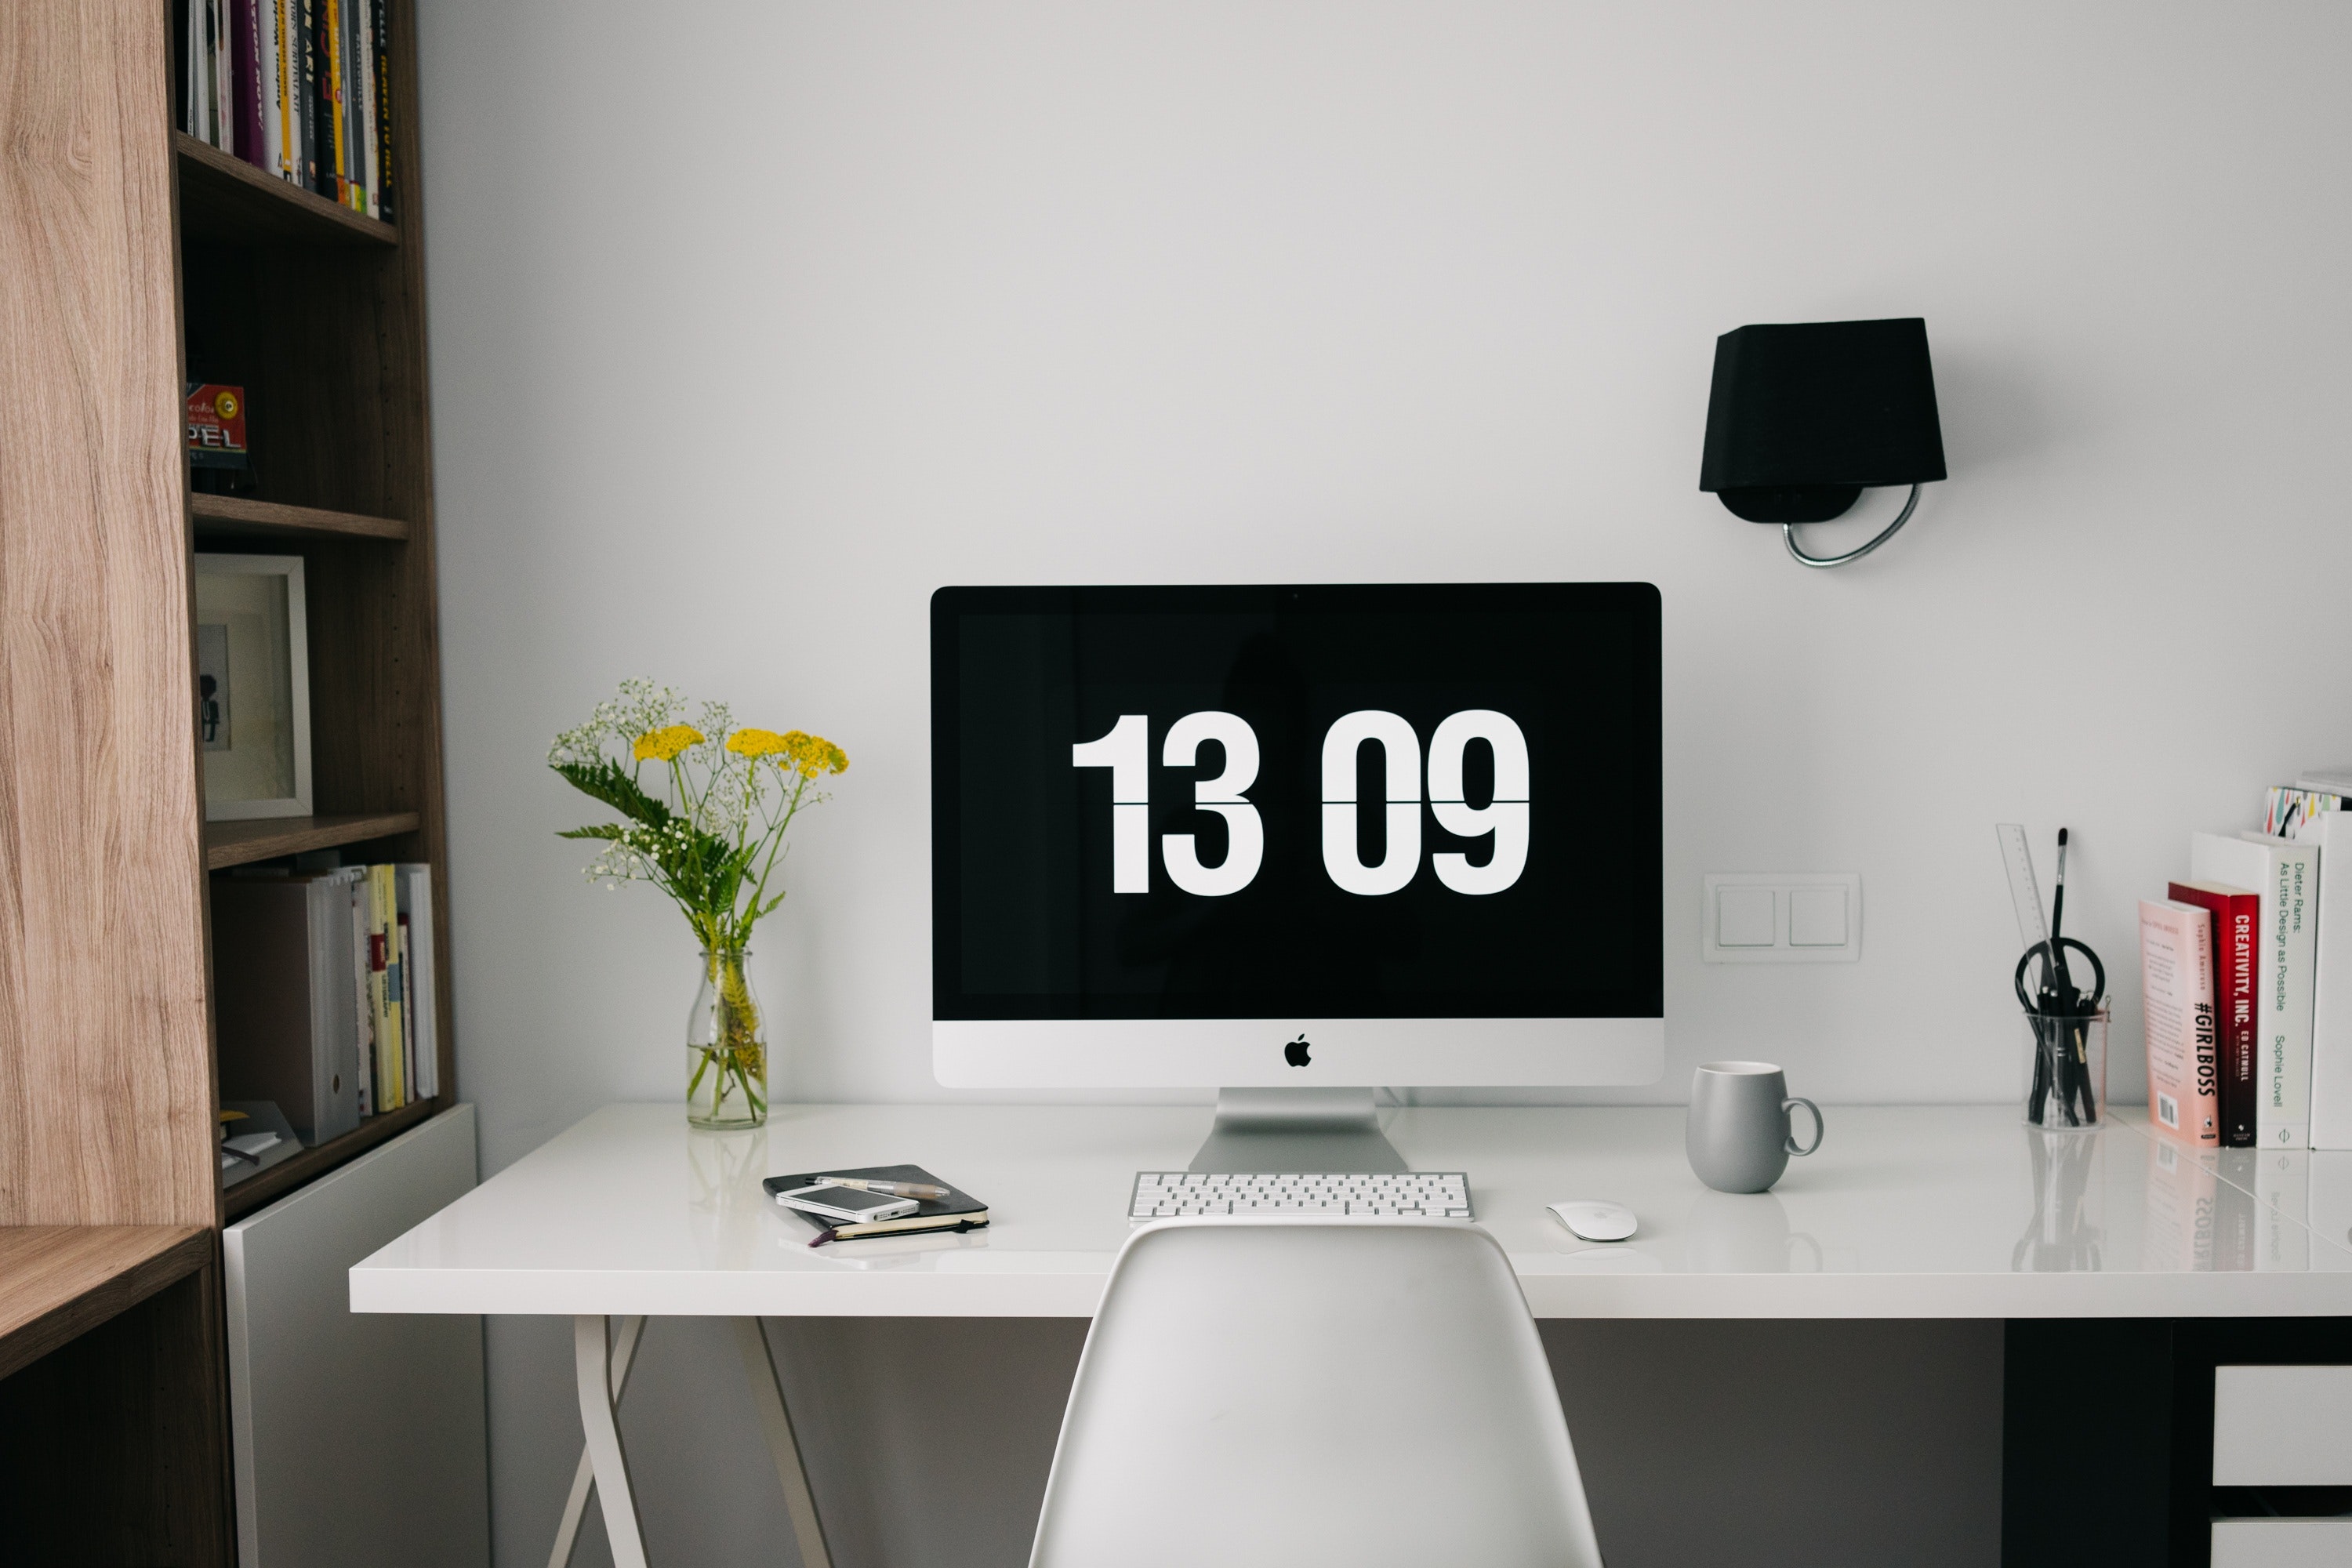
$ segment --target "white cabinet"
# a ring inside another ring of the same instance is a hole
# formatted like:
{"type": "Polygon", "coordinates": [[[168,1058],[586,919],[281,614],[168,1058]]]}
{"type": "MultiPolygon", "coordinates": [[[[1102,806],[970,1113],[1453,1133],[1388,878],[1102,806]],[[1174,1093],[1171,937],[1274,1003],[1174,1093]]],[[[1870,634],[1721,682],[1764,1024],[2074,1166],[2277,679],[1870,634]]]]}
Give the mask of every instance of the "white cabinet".
{"type": "Polygon", "coordinates": [[[2352,1486],[2352,1365],[2228,1365],[2215,1368],[2212,1483],[2219,1487],[2352,1486]]]}
{"type": "Polygon", "coordinates": [[[2216,1521],[2212,1527],[2210,1568],[2341,1568],[2352,1560],[2352,1521],[2335,1519],[2247,1519],[2216,1521]]]}
{"type": "Polygon", "coordinates": [[[226,1229],[224,1251],[239,1562],[242,1568],[435,1564],[444,1568],[487,1568],[489,1557],[482,1328],[479,1317],[352,1313],[347,1270],[477,1184],[474,1108],[463,1104],[422,1124],[226,1229]]]}

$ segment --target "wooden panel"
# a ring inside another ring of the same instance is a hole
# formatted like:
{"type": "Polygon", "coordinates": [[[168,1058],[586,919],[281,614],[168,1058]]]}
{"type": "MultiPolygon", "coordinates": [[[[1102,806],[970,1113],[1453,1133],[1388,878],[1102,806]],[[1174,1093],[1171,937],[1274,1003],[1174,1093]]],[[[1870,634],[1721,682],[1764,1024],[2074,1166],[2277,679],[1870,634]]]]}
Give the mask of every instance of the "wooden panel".
{"type": "Polygon", "coordinates": [[[168,114],[168,36],[154,5],[9,0],[0,13],[0,1224],[212,1224],[215,1211],[210,1058],[204,1001],[204,877],[195,765],[168,114]]]}
{"type": "Polygon", "coordinates": [[[194,1226],[0,1226],[0,1379],[209,1262],[213,1249],[209,1231],[194,1226]]]}
{"type": "Polygon", "coordinates": [[[225,1217],[231,1220],[257,1209],[273,1199],[354,1158],[436,1114],[443,1100],[453,1097],[446,1094],[432,1100],[415,1101],[391,1111],[365,1118],[357,1129],[296,1154],[223,1192],[225,1217]]]}
{"type": "Polygon", "coordinates": [[[5,1520],[5,1560],[28,1563],[176,1564],[187,1568],[226,1568],[233,1560],[220,1275],[210,1262],[0,1383],[0,1520],[5,1520]]]}
{"type": "Polygon", "coordinates": [[[216,534],[254,534],[263,536],[355,537],[404,542],[410,535],[409,524],[398,520],[313,508],[290,506],[246,497],[196,493],[190,498],[190,510],[200,538],[216,534]]]}
{"type": "Polygon", "coordinates": [[[359,214],[266,173],[184,132],[174,132],[173,141],[178,164],[183,233],[192,237],[268,237],[302,244],[388,247],[399,242],[399,231],[393,226],[359,214]]]}
{"type": "Polygon", "coordinates": [[[413,833],[422,819],[416,812],[397,812],[286,817],[212,823],[206,828],[206,863],[213,870],[314,850],[340,847],[413,833]]]}

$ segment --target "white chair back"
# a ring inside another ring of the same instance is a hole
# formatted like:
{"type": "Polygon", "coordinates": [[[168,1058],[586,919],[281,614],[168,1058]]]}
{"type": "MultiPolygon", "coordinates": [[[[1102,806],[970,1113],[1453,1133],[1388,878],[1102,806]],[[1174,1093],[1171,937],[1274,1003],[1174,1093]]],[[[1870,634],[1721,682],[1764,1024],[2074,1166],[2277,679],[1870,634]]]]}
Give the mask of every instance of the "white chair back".
{"type": "Polygon", "coordinates": [[[1455,1223],[1271,1220],[1167,1221],[1132,1235],[1114,1268],[1085,1347],[1060,1436],[1031,1561],[1036,1568],[1596,1568],[1602,1563],[1554,1383],[1524,1298],[1502,1249],[1486,1231],[1455,1223]]]}

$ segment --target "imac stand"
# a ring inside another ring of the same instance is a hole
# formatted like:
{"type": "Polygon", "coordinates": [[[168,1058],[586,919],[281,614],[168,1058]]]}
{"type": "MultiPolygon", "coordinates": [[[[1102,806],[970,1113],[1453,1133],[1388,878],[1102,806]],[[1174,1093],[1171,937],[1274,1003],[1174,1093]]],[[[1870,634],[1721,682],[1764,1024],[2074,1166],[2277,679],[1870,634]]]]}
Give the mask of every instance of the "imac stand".
{"type": "Polygon", "coordinates": [[[1213,1130],[1187,1168],[1199,1173],[1402,1173],[1410,1165],[1380,1130],[1371,1088],[1268,1089],[1221,1089],[1213,1130]]]}

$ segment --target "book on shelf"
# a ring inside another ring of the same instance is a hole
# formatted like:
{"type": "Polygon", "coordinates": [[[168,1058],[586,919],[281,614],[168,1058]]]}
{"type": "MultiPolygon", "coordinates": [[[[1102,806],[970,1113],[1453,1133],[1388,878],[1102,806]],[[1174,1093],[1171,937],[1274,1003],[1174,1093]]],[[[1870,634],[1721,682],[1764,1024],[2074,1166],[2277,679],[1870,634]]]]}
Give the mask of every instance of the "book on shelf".
{"type": "Polygon", "coordinates": [[[2315,986],[2318,849],[2315,845],[2251,833],[2235,835],[2199,832],[2190,838],[2191,879],[2251,888],[2260,896],[2256,974],[2256,1142],[2263,1148],[2309,1148],[2313,1001],[2315,986]]]}
{"type": "Polygon", "coordinates": [[[2318,850],[2312,1062],[2310,1147],[2320,1150],[2352,1150],[2352,814],[2329,809],[2310,817],[2303,826],[2299,841],[2318,850]],[[2341,879],[2331,887],[2330,876],[2341,879]]]}
{"type": "Polygon", "coordinates": [[[2221,1142],[2213,952],[2213,917],[2209,910],[2185,901],[2141,900],[2139,909],[2147,1081],[2151,1121],[2170,1133],[2196,1145],[2219,1147],[2221,1142]]]}
{"type": "Polygon", "coordinates": [[[2266,836],[2288,839],[2301,839],[2306,824],[2320,814],[2342,808],[2345,794],[2300,782],[2295,784],[2273,786],[2267,791],[2263,832],[2266,836]]]}
{"type": "Polygon", "coordinates": [[[224,1091],[282,1103],[306,1143],[354,1129],[364,1118],[436,1097],[438,1091],[436,969],[430,867],[420,862],[297,872],[247,867],[215,879],[213,890],[215,999],[224,1091]],[[310,1110],[331,1093],[334,1110],[310,1110]],[[292,911],[299,906],[308,927],[299,928],[292,911]]]}
{"type": "Polygon", "coordinates": [[[2214,919],[2214,985],[2220,1051],[2220,1108],[2223,1147],[2254,1147],[2257,1142],[2256,1114],[2259,1099],[2256,1005],[2260,897],[2250,889],[2218,882],[2174,881],[2167,887],[2168,899],[2207,910],[2214,919]]]}
{"type": "Polygon", "coordinates": [[[432,1099],[438,1096],[437,998],[432,881],[429,863],[398,863],[398,908],[406,935],[404,947],[404,1016],[418,1099],[432,1099]]]}
{"type": "Polygon", "coordinates": [[[386,0],[177,0],[173,9],[181,90],[181,127],[187,133],[256,167],[362,215],[391,221],[394,216],[389,17],[386,0]]]}

